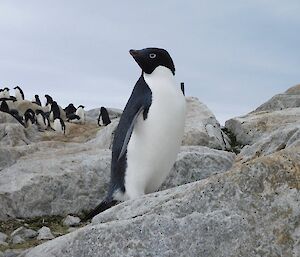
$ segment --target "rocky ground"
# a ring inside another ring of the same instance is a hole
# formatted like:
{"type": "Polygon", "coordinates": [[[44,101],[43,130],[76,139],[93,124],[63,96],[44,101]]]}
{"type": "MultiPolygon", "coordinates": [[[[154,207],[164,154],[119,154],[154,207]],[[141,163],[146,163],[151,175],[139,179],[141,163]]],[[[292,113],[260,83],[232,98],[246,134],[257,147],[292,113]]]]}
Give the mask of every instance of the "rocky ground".
{"type": "Polygon", "coordinates": [[[300,84],[275,97],[245,116],[229,119],[222,129],[215,117],[207,107],[195,98],[187,98],[188,111],[183,145],[171,173],[159,191],[136,200],[124,202],[96,216],[91,223],[81,223],[80,216],[100,202],[105,193],[109,178],[111,153],[110,148],[114,130],[117,125],[120,112],[116,111],[115,120],[105,128],[98,127],[95,122],[98,110],[91,110],[88,114],[88,123],[84,125],[69,125],[67,136],[58,136],[51,132],[39,132],[33,127],[26,130],[4,113],[0,113],[0,229],[0,256],[39,257],[70,256],[74,257],[89,256],[271,256],[300,256],[300,84]]]}

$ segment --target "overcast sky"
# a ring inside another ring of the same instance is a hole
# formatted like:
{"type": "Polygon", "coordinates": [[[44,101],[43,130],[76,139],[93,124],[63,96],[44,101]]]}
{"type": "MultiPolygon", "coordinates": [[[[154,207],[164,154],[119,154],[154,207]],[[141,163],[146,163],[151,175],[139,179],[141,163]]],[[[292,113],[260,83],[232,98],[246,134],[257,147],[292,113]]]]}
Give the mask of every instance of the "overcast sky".
{"type": "Polygon", "coordinates": [[[190,1],[159,0],[145,1],[105,1],[45,0],[41,1],[23,0],[0,0],[0,87],[7,86],[11,88],[18,85],[23,88],[26,98],[31,99],[34,94],[50,94],[62,107],[73,101],[74,105],[84,104],[88,109],[102,106],[123,108],[140,73],[140,69],[129,54],[128,49],[139,49],[152,46],[166,48],[173,58],[176,68],[176,80],[185,82],[187,95],[197,97],[210,108],[222,124],[228,119],[251,111],[273,96],[300,82],[300,0],[278,0],[224,1],[218,0],[202,1],[198,0],[190,1]]]}

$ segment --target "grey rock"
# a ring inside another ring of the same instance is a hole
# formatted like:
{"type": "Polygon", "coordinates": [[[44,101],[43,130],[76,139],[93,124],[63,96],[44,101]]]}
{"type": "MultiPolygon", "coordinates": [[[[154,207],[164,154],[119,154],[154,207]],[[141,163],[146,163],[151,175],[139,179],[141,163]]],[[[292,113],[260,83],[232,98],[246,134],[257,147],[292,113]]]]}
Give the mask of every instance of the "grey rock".
{"type": "Polygon", "coordinates": [[[28,128],[24,128],[21,124],[7,123],[0,123],[0,147],[27,145],[31,143],[32,141],[36,141],[37,140],[39,135],[35,126],[33,126],[28,128]]]}
{"type": "Polygon", "coordinates": [[[26,242],[25,241],[20,235],[16,235],[12,237],[12,243],[14,244],[18,244],[26,242]]]}
{"type": "Polygon", "coordinates": [[[81,221],[79,217],[76,217],[69,215],[63,220],[63,224],[66,226],[76,226],[80,224],[80,220],[81,221]]]}
{"type": "Polygon", "coordinates": [[[262,139],[264,137],[269,136],[269,134],[278,129],[284,129],[287,125],[291,124],[295,124],[296,127],[299,123],[300,117],[300,108],[290,108],[278,111],[266,112],[257,112],[251,113],[247,115],[235,118],[228,120],[225,124],[226,128],[230,130],[236,137],[238,143],[244,145],[251,145],[262,139]]]}
{"type": "Polygon", "coordinates": [[[287,90],[285,93],[276,95],[274,96],[269,100],[265,103],[258,107],[254,112],[265,111],[284,110],[282,109],[291,108],[300,107],[300,84],[299,84],[287,90]]]}
{"type": "Polygon", "coordinates": [[[7,240],[8,236],[4,233],[0,232],[0,242],[5,242],[7,240]]]}
{"type": "Polygon", "coordinates": [[[1,250],[0,253],[0,257],[4,257],[4,254],[1,250]]]}
{"type": "Polygon", "coordinates": [[[21,249],[9,249],[7,250],[3,253],[3,256],[5,257],[17,257],[25,250],[21,249]]]}
{"type": "Polygon", "coordinates": [[[0,241],[0,246],[8,247],[6,246],[10,245],[6,242],[0,241]]]}
{"type": "Polygon", "coordinates": [[[102,127],[102,128],[97,134],[95,138],[89,141],[89,144],[95,144],[95,147],[102,149],[111,149],[113,140],[114,134],[119,122],[119,119],[114,119],[108,126],[102,127]]]}
{"type": "Polygon", "coordinates": [[[300,146],[300,122],[296,122],[285,126],[284,128],[280,128],[276,129],[263,137],[254,144],[245,146],[241,151],[238,156],[236,160],[245,162],[259,157],[268,155],[286,148],[300,146]]]}
{"type": "Polygon", "coordinates": [[[229,170],[232,166],[235,159],[235,154],[230,152],[223,151],[201,146],[183,146],[178,156],[175,164],[166,180],[163,184],[161,189],[165,189],[174,187],[196,181],[207,178],[213,175],[229,170]]]}
{"type": "Polygon", "coordinates": [[[76,227],[69,227],[67,230],[68,233],[74,232],[75,231],[79,229],[76,227]]]}
{"type": "Polygon", "coordinates": [[[85,256],[89,257],[98,256],[193,256],[201,257],[240,256],[285,256],[298,257],[300,252],[299,235],[300,195],[299,193],[300,147],[285,149],[263,157],[244,163],[237,164],[230,170],[225,173],[221,173],[203,180],[156,193],[150,194],[140,198],[122,203],[100,214],[94,218],[92,224],[36,247],[23,256],[30,257],[49,257],[55,256],[74,257],[85,256]]]}
{"type": "Polygon", "coordinates": [[[80,213],[83,209],[88,209],[98,203],[100,197],[104,196],[109,178],[111,152],[108,150],[102,150],[94,149],[83,144],[74,144],[63,147],[66,144],[54,144],[51,148],[43,149],[33,154],[22,158],[16,164],[4,169],[0,173],[0,219],[7,219],[8,216],[13,217],[32,217],[48,215],[65,215],[69,213],[80,213]]]}
{"type": "Polygon", "coordinates": [[[42,227],[42,228],[38,230],[38,233],[37,240],[49,240],[55,238],[53,234],[51,232],[50,228],[49,228],[45,226],[42,227]]]}
{"type": "Polygon", "coordinates": [[[197,98],[193,97],[186,97],[187,105],[187,110],[185,126],[185,131],[182,144],[185,145],[200,145],[222,150],[231,149],[228,138],[222,131],[219,123],[216,119],[212,112],[209,110],[207,106],[200,102],[197,98]]]}
{"type": "MultiPolygon", "coordinates": [[[[0,124],[7,123],[14,123],[18,124],[17,123],[19,124],[19,122],[13,117],[9,114],[5,113],[1,111],[0,112],[0,124]]],[[[1,105],[1,101],[0,103],[1,105]]]]}

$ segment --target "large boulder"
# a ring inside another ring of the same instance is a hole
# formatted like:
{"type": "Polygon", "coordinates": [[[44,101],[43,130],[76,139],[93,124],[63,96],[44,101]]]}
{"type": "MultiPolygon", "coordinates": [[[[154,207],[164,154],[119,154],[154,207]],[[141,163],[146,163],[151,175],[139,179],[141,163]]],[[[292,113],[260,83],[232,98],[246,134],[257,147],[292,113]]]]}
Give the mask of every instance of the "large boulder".
{"type": "Polygon", "coordinates": [[[288,108],[293,108],[300,107],[300,84],[289,89],[285,92],[281,94],[278,94],[273,97],[265,103],[258,107],[254,112],[265,111],[269,111],[282,110],[288,108]]]}
{"type": "Polygon", "coordinates": [[[300,196],[299,192],[300,188],[300,147],[293,147],[244,163],[236,164],[230,171],[213,176],[207,179],[145,196],[135,200],[124,202],[100,214],[93,219],[93,223],[67,235],[60,237],[36,247],[19,256],[25,257],[45,257],[62,256],[66,257],[121,256],[195,256],[199,257],[242,256],[286,256],[297,257],[300,253],[299,236],[300,196]]]}
{"type": "Polygon", "coordinates": [[[254,112],[244,116],[238,117],[228,120],[225,124],[226,128],[232,132],[235,136],[238,143],[242,145],[251,145],[257,142],[263,138],[269,136],[273,131],[277,130],[283,130],[288,124],[292,126],[298,126],[300,119],[300,108],[289,108],[282,110],[269,112],[265,111],[259,112],[254,112]]]}
{"type": "Polygon", "coordinates": [[[169,175],[166,179],[161,188],[162,189],[166,189],[174,187],[196,181],[207,178],[216,174],[229,170],[232,166],[235,159],[235,154],[230,152],[223,151],[201,146],[183,146],[171,171],[169,175]]]}
{"type": "Polygon", "coordinates": [[[186,97],[187,105],[187,111],[186,116],[185,131],[182,144],[185,145],[200,145],[222,150],[227,150],[231,149],[228,138],[222,131],[219,123],[216,119],[214,115],[208,108],[205,104],[201,103],[197,98],[193,97],[186,97]]]}

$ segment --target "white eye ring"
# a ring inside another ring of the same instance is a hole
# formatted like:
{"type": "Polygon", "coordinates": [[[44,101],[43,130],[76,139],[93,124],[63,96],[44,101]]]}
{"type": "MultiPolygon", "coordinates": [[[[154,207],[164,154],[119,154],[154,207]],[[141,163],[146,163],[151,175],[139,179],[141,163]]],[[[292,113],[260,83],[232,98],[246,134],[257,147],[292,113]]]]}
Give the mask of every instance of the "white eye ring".
{"type": "Polygon", "coordinates": [[[152,53],[148,56],[153,59],[154,58],[156,57],[156,54],[154,53],[152,53]]]}

